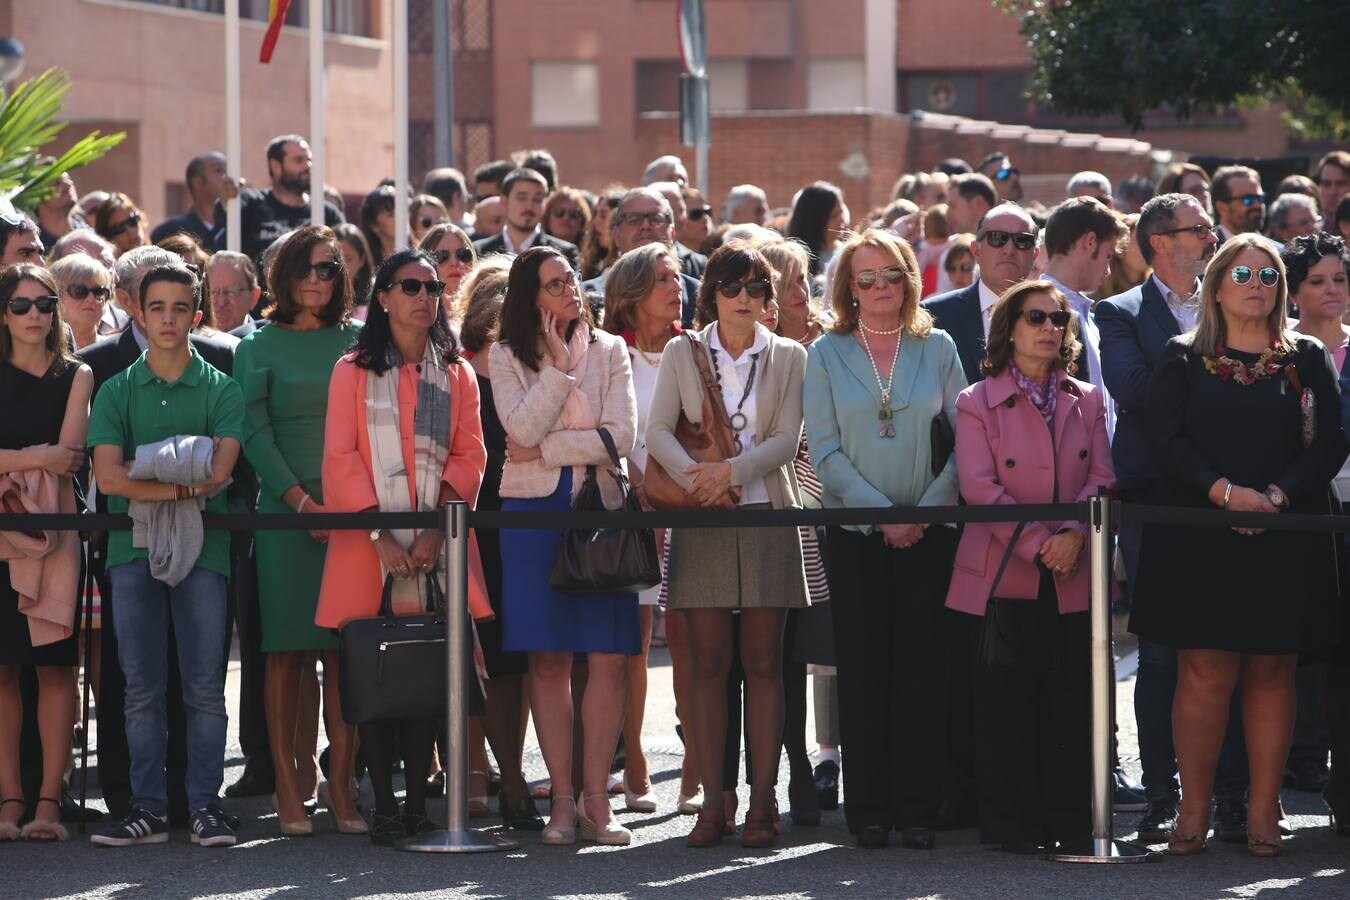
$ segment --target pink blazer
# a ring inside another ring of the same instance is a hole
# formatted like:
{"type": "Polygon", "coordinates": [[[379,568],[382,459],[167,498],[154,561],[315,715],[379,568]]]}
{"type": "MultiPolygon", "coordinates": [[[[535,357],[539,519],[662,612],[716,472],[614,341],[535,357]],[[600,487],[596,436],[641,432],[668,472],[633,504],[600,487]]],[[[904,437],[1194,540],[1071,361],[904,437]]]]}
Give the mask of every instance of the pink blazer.
{"type": "MultiPolygon", "coordinates": [[[[1058,502],[1075,503],[1098,493],[1098,488],[1113,486],[1115,478],[1110,453],[1101,394],[1094,386],[1062,374],[1056,403],[1053,440],[1043,417],[1018,389],[1010,373],[1006,371],[967,388],[958,398],[956,452],[961,495],[972,505],[1052,503],[1058,482],[1058,502]]],[[[954,610],[983,616],[997,569],[1015,528],[1013,523],[967,524],[958,547],[946,605],[954,610]]],[[[1063,528],[1082,528],[1076,521],[1027,523],[995,593],[1001,597],[1036,598],[1039,586],[1038,552],[1046,540],[1063,528]]],[[[1089,609],[1090,569],[1085,549],[1075,572],[1054,576],[1060,613],[1080,612],[1089,609]]]]}
{"type": "MultiPolygon", "coordinates": [[[[330,384],[322,473],[326,510],[334,512],[355,512],[379,504],[371,474],[371,454],[366,419],[366,381],[369,371],[355,366],[350,355],[337,361],[330,384]]],[[[320,627],[337,628],[349,619],[377,615],[382,589],[379,561],[367,531],[331,531],[315,620],[320,627]]],[[[450,451],[441,480],[472,505],[476,502],[487,460],[479,413],[480,395],[474,371],[463,362],[449,367],[451,403],[450,422],[450,451]]],[[[414,469],[414,416],[417,394],[417,375],[410,365],[400,370],[399,397],[402,450],[408,472],[414,469]]],[[[469,612],[476,621],[494,617],[485,588],[477,546],[470,533],[469,612]]],[[[415,486],[409,478],[409,501],[415,500],[415,486]]]]}

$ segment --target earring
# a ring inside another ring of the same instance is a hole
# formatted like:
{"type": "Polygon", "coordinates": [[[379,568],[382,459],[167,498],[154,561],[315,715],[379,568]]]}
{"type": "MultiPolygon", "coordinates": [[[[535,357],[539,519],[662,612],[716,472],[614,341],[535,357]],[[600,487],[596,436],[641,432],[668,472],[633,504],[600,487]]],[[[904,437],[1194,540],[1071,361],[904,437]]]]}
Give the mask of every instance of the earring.
{"type": "Polygon", "coordinates": [[[856,295],[851,298],[853,306],[858,306],[859,302],[859,300],[857,296],[856,295]]]}

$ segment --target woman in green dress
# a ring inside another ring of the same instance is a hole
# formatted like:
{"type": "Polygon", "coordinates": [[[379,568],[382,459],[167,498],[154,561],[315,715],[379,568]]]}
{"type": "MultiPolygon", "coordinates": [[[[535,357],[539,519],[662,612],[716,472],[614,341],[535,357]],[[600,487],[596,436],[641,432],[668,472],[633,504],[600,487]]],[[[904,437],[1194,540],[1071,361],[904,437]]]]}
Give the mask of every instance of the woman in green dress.
{"type": "MultiPolygon", "coordinates": [[[[270,324],[245,337],[236,351],[234,372],[246,399],[245,452],[261,483],[258,512],[323,513],[321,474],[328,385],[335,362],[352,346],[360,325],[352,322],[353,290],[334,231],[324,226],[308,226],[298,230],[282,245],[267,276],[276,304],[265,314],[270,324]]],[[[367,829],[356,808],[354,779],[355,729],[343,722],[337,680],[337,641],[331,632],[313,625],[328,538],[326,531],[263,530],[255,534],[263,650],[267,655],[265,702],[270,745],[276,773],[276,793],[273,798],[283,835],[312,834],[304,805],[315,779],[316,722],[301,722],[302,679],[313,677],[315,661],[323,659],[325,675],[324,705],[331,756],[329,796],[324,798],[339,831],[362,834],[367,829]]]]}

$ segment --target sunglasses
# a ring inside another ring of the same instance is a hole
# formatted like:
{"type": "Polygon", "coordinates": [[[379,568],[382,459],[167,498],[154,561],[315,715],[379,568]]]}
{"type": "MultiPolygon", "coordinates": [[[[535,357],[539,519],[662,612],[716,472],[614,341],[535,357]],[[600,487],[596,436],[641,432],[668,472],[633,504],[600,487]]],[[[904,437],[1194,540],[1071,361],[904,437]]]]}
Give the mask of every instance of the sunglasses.
{"type": "Polygon", "coordinates": [[[859,289],[868,290],[878,283],[878,278],[884,279],[887,284],[894,285],[899,283],[905,278],[906,272],[901,267],[888,267],[881,270],[865,270],[856,274],[853,281],[859,289]]]}
{"type": "Polygon", "coordinates": [[[1248,207],[1265,204],[1265,195],[1262,193],[1253,193],[1231,198],[1235,201],[1240,201],[1244,207],[1248,207]]]}
{"type": "Polygon", "coordinates": [[[1202,224],[1192,225],[1194,226],[1181,227],[1155,232],[1160,235],[1170,235],[1188,232],[1198,239],[1203,239],[1215,233],[1214,226],[1202,224]]]}
{"type": "Polygon", "coordinates": [[[326,282],[333,280],[341,270],[340,264],[333,261],[327,261],[305,266],[300,272],[300,280],[306,279],[312,272],[318,280],[326,282]]]}
{"type": "Polygon", "coordinates": [[[550,214],[553,219],[562,219],[580,222],[585,220],[580,210],[555,207],[550,214]]]}
{"type": "Polygon", "coordinates": [[[107,230],[108,237],[118,237],[129,229],[137,227],[142,219],[140,213],[132,213],[125,219],[116,225],[110,226],[107,230]]]}
{"type": "Polygon", "coordinates": [[[447,250],[437,250],[433,252],[432,256],[438,266],[444,264],[452,258],[463,264],[471,264],[474,260],[474,255],[472,249],[462,245],[458,250],[452,252],[447,250]]]}
{"type": "Polygon", "coordinates": [[[717,284],[717,289],[722,296],[728,299],[733,299],[739,296],[743,290],[751,299],[764,299],[768,294],[771,287],[770,281],[766,279],[751,279],[743,282],[735,279],[727,279],[717,284]]]}
{"type": "Polygon", "coordinates": [[[998,181],[1006,181],[1012,177],[1020,175],[1019,170],[1015,167],[1008,166],[1000,170],[994,174],[994,179],[998,181]]]}
{"type": "Polygon", "coordinates": [[[703,206],[701,207],[692,207],[688,209],[687,214],[688,218],[693,221],[700,221],[706,216],[711,216],[713,209],[709,206],[703,206]]]}
{"type": "Polygon", "coordinates": [[[1067,310],[1059,309],[1049,312],[1039,309],[1029,309],[1021,311],[1021,317],[1029,324],[1034,327],[1040,327],[1048,320],[1056,330],[1066,328],[1070,320],[1071,313],[1067,310]]]}
{"type": "Polygon", "coordinates": [[[1003,248],[1011,238],[1014,248],[1021,251],[1028,251],[1034,249],[1036,242],[1036,234],[1024,232],[1013,233],[1001,230],[987,230],[978,239],[986,242],[992,248],[1003,248]]]}
{"type": "Polygon", "coordinates": [[[58,297],[50,295],[34,298],[13,298],[8,301],[8,307],[10,312],[18,316],[26,315],[32,307],[36,306],[39,313],[44,314],[50,314],[54,312],[58,303],[58,297]]]}
{"type": "Polygon", "coordinates": [[[84,300],[92,294],[100,303],[104,303],[108,302],[111,296],[110,289],[103,287],[93,287],[81,284],[72,284],[66,288],[66,293],[75,300],[84,300]]]}
{"type": "MultiPolygon", "coordinates": [[[[1255,272],[1261,284],[1267,287],[1274,287],[1279,281],[1279,271],[1273,267],[1263,267],[1255,272]]],[[[1254,271],[1250,266],[1235,266],[1229,274],[1234,284],[1245,285],[1251,281],[1254,271]]]]}
{"type": "Polygon", "coordinates": [[[393,282],[386,290],[391,290],[396,285],[406,297],[416,297],[424,288],[430,298],[439,298],[443,293],[445,286],[443,282],[434,279],[424,280],[413,278],[405,278],[393,282]]]}
{"type": "Polygon", "coordinates": [[[576,271],[570,271],[565,277],[553,279],[543,286],[543,290],[553,297],[561,297],[569,287],[575,287],[579,285],[579,279],[576,271]]]}
{"type": "Polygon", "coordinates": [[[419,220],[419,224],[422,229],[429,229],[434,226],[440,224],[447,224],[449,220],[444,218],[422,217],[419,220]]]}

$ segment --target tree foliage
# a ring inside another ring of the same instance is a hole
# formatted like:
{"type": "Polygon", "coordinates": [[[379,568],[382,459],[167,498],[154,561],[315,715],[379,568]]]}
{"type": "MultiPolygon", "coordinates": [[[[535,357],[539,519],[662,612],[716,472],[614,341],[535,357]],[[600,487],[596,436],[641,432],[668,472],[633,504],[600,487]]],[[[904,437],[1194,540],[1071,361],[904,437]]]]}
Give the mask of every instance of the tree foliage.
{"type": "Polygon", "coordinates": [[[1167,107],[1184,120],[1201,111],[1218,110],[1255,99],[1294,100],[1308,117],[1303,130],[1333,135],[1350,117],[1350,91],[1346,87],[1345,58],[1350,30],[1350,3],[1343,0],[994,0],[996,5],[1019,18],[1021,34],[1027,39],[1033,66],[1033,98],[1065,114],[1120,115],[1132,128],[1140,128],[1145,113],[1167,107]]]}
{"type": "Polygon", "coordinates": [[[84,136],[54,160],[43,154],[42,148],[56,137],[68,124],[58,119],[63,98],[70,88],[69,76],[61,70],[53,68],[23,82],[0,102],[0,198],[7,200],[17,209],[32,213],[38,204],[50,198],[62,173],[88,164],[100,158],[125,138],[124,132],[102,136],[97,130],[84,136]]]}

